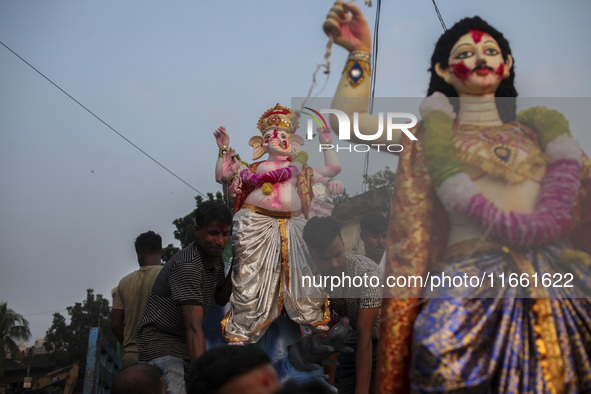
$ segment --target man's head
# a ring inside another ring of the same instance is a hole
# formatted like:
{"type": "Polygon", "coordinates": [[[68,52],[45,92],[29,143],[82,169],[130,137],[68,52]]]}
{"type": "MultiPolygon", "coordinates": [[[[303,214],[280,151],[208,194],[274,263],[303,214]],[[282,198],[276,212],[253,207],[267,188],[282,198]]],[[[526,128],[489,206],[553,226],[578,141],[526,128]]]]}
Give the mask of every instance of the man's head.
{"type": "Polygon", "coordinates": [[[360,238],[364,243],[365,255],[375,262],[379,264],[385,249],[387,238],[388,219],[381,214],[374,211],[363,216],[360,222],[360,238]]]}
{"type": "Polygon", "coordinates": [[[112,389],[112,394],[166,394],[166,385],[164,381],[162,372],[158,367],[147,364],[134,364],[122,370],[115,379],[112,389]]]}
{"type": "Polygon", "coordinates": [[[224,346],[211,349],[207,351],[191,364],[187,380],[187,394],[222,394],[231,393],[252,394],[259,393],[263,394],[276,392],[281,386],[278,376],[271,364],[271,360],[262,349],[251,345],[243,346],[224,346]]]}
{"type": "Polygon", "coordinates": [[[211,260],[220,256],[229,240],[231,229],[232,216],[229,210],[222,204],[212,201],[200,203],[195,212],[195,225],[194,229],[197,242],[206,258],[211,260]]]}
{"type": "Polygon", "coordinates": [[[346,260],[344,245],[341,234],[341,224],[335,219],[331,217],[320,217],[316,216],[309,220],[305,226],[303,232],[303,237],[312,258],[320,270],[327,275],[340,275],[345,268],[346,260]]]}
{"type": "Polygon", "coordinates": [[[135,248],[140,266],[160,264],[162,253],[162,241],[161,236],[153,231],[149,231],[139,235],[135,242],[135,248]]]}
{"type": "MultiPolygon", "coordinates": [[[[428,97],[437,91],[444,93],[447,97],[458,97],[458,93],[452,85],[446,82],[442,76],[438,74],[438,69],[448,69],[450,65],[449,62],[452,50],[460,38],[473,32],[477,34],[483,34],[489,36],[498,44],[502,57],[510,66],[508,69],[507,76],[503,78],[495,92],[495,97],[499,98],[504,97],[510,97],[514,98],[518,95],[514,85],[515,72],[514,71],[514,59],[512,56],[509,43],[502,33],[497,30],[479,17],[475,17],[462,19],[444,33],[439,39],[435,46],[435,49],[431,59],[431,66],[429,70],[431,73],[431,78],[429,88],[427,93],[428,97]]],[[[502,119],[506,122],[514,120],[516,115],[515,100],[505,99],[497,99],[497,106],[502,119]]],[[[457,106],[457,100],[451,100],[453,105],[457,106]]],[[[458,108],[455,109],[457,114],[458,108]]]]}

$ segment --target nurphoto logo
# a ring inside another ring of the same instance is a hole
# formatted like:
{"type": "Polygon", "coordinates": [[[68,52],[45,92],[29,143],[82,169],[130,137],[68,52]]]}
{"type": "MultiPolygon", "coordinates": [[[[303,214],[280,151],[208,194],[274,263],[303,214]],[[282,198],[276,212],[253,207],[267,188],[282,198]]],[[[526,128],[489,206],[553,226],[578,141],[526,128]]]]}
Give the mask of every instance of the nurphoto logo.
{"type": "MultiPolygon", "coordinates": [[[[320,129],[329,130],[328,125],[322,114],[332,114],[336,116],[338,123],[338,137],[339,141],[351,141],[351,129],[356,139],[364,141],[375,141],[381,138],[385,129],[387,141],[392,141],[393,130],[400,130],[411,140],[418,140],[409,130],[417,124],[417,118],[414,114],[405,112],[387,112],[384,120],[384,112],[378,112],[378,130],[373,134],[362,134],[359,130],[359,113],[353,112],[353,127],[351,127],[351,121],[346,113],[342,111],[334,109],[321,109],[317,111],[309,107],[303,108],[312,112],[302,112],[310,117],[307,122],[307,139],[312,141],[315,127],[314,120],[320,129]],[[407,122],[401,122],[401,120],[407,120],[407,122]]],[[[353,144],[341,145],[333,143],[327,144],[321,143],[319,147],[320,152],[333,149],[337,152],[344,150],[351,152],[368,152],[372,147],[379,151],[387,151],[393,153],[397,153],[403,151],[403,146],[397,143],[389,144],[378,143],[364,144],[353,144]]]]}

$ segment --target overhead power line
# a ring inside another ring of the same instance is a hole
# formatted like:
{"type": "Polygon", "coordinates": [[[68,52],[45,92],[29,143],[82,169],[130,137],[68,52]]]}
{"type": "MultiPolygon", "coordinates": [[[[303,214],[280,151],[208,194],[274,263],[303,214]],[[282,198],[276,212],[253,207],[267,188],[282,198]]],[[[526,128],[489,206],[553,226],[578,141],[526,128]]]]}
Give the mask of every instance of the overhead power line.
{"type": "Polygon", "coordinates": [[[438,7],[435,0],[432,0],[433,6],[434,4],[435,11],[440,22],[444,31],[447,31],[447,28],[442,17],[438,7]]]}
{"type": "MultiPolygon", "coordinates": [[[[375,93],[377,70],[377,64],[379,44],[379,27],[381,11],[381,0],[377,0],[376,11],[376,16],[374,28],[374,38],[373,43],[371,64],[373,68],[373,72],[371,73],[370,96],[368,111],[369,113],[373,113],[374,103],[375,97],[375,93]]],[[[368,151],[365,156],[364,165],[363,169],[364,181],[362,184],[362,191],[363,193],[367,191],[367,184],[365,181],[368,175],[369,167],[370,151],[368,151]]]]}
{"type": "Polygon", "coordinates": [[[206,196],[179,176],[165,166],[122,134],[77,100],[71,95],[54,82],[31,64],[5,44],[0,39],[0,43],[8,50],[54,86],[81,107],[116,134],[162,168],[197,193],[206,198],[206,196]]]}

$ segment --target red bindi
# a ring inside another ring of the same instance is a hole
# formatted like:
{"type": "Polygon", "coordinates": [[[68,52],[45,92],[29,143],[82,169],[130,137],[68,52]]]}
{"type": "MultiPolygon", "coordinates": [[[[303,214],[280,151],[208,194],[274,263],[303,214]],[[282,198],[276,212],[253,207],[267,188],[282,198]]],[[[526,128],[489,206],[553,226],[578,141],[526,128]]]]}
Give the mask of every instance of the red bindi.
{"type": "Polygon", "coordinates": [[[467,80],[469,76],[472,71],[470,68],[465,65],[464,61],[460,61],[459,63],[455,63],[450,65],[451,70],[454,75],[461,80],[467,80]]]}
{"type": "Polygon", "coordinates": [[[475,43],[479,43],[481,41],[482,37],[485,33],[474,29],[472,30],[470,30],[470,35],[471,33],[472,38],[475,43]]]}

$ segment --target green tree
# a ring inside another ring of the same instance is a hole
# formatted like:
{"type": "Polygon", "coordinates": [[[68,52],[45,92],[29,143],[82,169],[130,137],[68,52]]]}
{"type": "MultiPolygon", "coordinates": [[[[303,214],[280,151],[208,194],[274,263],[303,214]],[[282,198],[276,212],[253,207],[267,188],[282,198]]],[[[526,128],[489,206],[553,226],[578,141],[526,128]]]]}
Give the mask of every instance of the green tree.
{"type": "Polygon", "coordinates": [[[167,245],[169,246],[163,247],[164,256],[163,259],[166,262],[175,254],[180,251],[180,248],[177,247],[172,244],[167,245]]]}
{"type": "Polygon", "coordinates": [[[31,335],[29,328],[28,321],[19,314],[10,308],[8,308],[6,302],[0,302],[0,378],[4,376],[6,358],[10,354],[11,358],[18,359],[22,359],[21,353],[15,341],[22,340],[28,340],[31,335]]]}
{"type": "Polygon", "coordinates": [[[376,174],[370,175],[363,174],[363,183],[368,185],[368,190],[370,191],[386,186],[392,189],[394,185],[396,177],[396,172],[392,171],[388,165],[382,170],[380,170],[375,173],[376,174]]]}
{"type": "MultiPolygon", "coordinates": [[[[69,316],[69,323],[66,322],[66,318],[59,313],[54,313],[52,325],[47,331],[44,345],[47,351],[51,352],[51,357],[56,363],[58,367],[65,367],[78,362],[81,371],[85,370],[90,328],[99,326],[103,335],[115,346],[115,342],[110,329],[110,312],[109,301],[100,294],[95,295],[93,289],[87,289],[86,299],[82,302],[77,302],[72,306],[66,308],[69,316]]],[[[84,380],[84,373],[79,376],[77,388],[81,388],[84,380]]]]}

